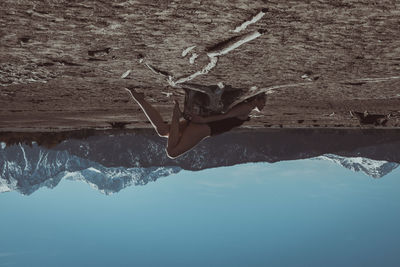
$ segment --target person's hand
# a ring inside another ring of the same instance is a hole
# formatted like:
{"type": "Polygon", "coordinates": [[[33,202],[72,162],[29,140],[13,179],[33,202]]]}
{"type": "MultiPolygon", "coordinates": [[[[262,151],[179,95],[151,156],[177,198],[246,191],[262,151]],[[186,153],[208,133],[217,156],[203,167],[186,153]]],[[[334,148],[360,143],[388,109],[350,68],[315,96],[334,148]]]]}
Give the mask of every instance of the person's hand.
{"type": "Polygon", "coordinates": [[[129,92],[134,99],[138,101],[144,100],[145,94],[141,92],[137,92],[134,87],[125,87],[127,88],[123,88],[128,92],[129,92]]]}
{"type": "Polygon", "coordinates": [[[179,104],[177,100],[174,101],[175,103],[173,111],[175,117],[176,116],[177,118],[181,118],[183,115],[182,111],[180,109],[179,104]]]}

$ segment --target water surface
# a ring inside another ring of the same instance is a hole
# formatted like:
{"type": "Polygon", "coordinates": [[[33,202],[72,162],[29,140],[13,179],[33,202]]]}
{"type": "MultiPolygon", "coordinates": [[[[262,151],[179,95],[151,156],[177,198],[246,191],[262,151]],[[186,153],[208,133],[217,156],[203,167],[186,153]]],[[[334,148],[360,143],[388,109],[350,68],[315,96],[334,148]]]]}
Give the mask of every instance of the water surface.
{"type": "MultiPolygon", "coordinates": [[[[206,158],[207,143],[173,165],[159,157],[163,147],[140,135],[97,136],[64,141],[52,148],[40,146],[35,142],[28,144],[2,144],[0,151],[0,190],[0,266],[267,266],[397,266],[400,260],[398,243],[400,216],[400,173],[396,135],[376,137],[359,137],[347,151],[341,143],[335,146],[329,143],[306,146],[315,136],[296,133],[298,146],[275,145],[282,134],[260,136],[258,140],[267,140],[257,147],[236,145],[228,153],[246,151],[221,160],[214,154],[206,158]],[[259,163],[248,163],[255,154],[259,163]],[[145,151],[132,149],[146,147],[145,151]],[[325,148],[318,151],[317,146],[325,148]]],[[[293,144],[293,138],[287,142],[293,144]]]]}
{"type": "Polygon", "coordinates": [[[351,172],[327,161],[303,160],[294,162],[247,164],[232,167],[212,169],[196,172],[184,171],[141,187],[131,187],[111,196],[103,195],[86,184],[65,180],[55,189],[42,188],[28,197],[15,192],[0,194],[1,211],[0,244],[0,266],[72,266],[86,266],[90,264],[98,266],[230,266],[339,266],[395,266],[399,262],[398,243],[400,217],[399,170],[395,170],[382,179],[371,179],[361,173],[351,172]]]}

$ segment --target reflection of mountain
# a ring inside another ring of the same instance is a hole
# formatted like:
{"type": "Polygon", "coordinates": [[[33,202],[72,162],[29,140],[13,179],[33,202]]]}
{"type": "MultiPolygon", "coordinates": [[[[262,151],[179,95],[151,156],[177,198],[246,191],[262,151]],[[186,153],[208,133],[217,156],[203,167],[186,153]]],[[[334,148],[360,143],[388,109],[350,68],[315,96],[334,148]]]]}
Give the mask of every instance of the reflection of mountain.
{"type": "Polygon", "coordinates": [[[4,142],[0,147],[0,192],[16,190],[24,194],[30,194],[43,186],[53,188],[64,178],[83,180],[106,194],[118,191],[129,185],[146,184],[150,181],[154,181],[160,177],[175,173],[182,169],[197,170],[222,166],[229,166],[241,163],[252,162],[271,162],[309,158],[321,156],[354,170],[361,170],[373,177],[382,177],[398,166],[395,162],[400,162],[400,136],[398,131],[387,131],[383,134],[378,131],[366,132],[362,131],[312,130],[282,130],[280,131],[237,131],[208,139],[201,143],[195,149],[175,160],[169,159],[165,153],[165,139],[161,139],[151,131],[143,131],[131,134],[121,134],[92,136],[81,140],[65,140],[50,150],[39,146],[17,145],[5,147],[4,142]],[[371,161],[363,158],[370,158],[376,161],[371,161]],[[381,161],[379,166],[374,164],[381,161]]]}
{"type": "Polygon", "coordinates": [[[345,157],[332,154],[328,154],[315,158],[318,159],[331,161],[355,172],[361,171],[370,176],[374,178],[380,178],[386,175],[399,166],[399,164],[385,161],[372,160],[367,158],[357,157],[345,157]]]}

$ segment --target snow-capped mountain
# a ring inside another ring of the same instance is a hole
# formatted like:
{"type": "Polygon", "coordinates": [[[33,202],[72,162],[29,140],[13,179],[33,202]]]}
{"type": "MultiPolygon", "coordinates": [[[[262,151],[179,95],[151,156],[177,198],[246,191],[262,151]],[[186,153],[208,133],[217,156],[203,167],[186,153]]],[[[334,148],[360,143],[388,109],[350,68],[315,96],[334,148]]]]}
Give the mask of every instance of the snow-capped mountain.
{"type": "Polygon", "coordinates": [[[126,187],[133,185],[144,185],[159,178],[179,172],[182,169],[178,167],[135,167],[131,168],[119,167],[106,167],[98,163],[72,155],[66,151],[56,151],[44,149],[36,145],[28,146],[22,144],[5,148],[0,150],[0,192],[17,191],[23,194],[27,195],[31,194],[42,187],[53,188],[63,179],[78,180],[86,182],[92,187],[106,194],[110,194],[121,190],[126,187]]]}
{"type": "Polygon", "coordinates": [[[63,179],[81,180],[106,194],[117,192],[130,185],[142,185],[181,170],[197,170],[253,162],[272,162],[312,158],[318,157],[336,162],[349,169],[362,171],[373,177],[382,177],[397,167],[400,162],[400,137],[396,131],[391,135],[383,135],[379,133],[369,135],[362,132],[339,134],[335,132],[315,132],[292,130],[294,131],[248,132],[233,132],[207,139],[202,142],[192,150],[180,157],[173,160],[167,157],[165,152],[166,140],[158,137],[153,131],[147,132],[122,133],[113,135],[96,135],[78,139],[67,139],[50,149],[39,146],[35,143],[11,145],[0,143],[0,192],[15,190],[25,194],[30,194],[44,186],[52,189],[63,179]]]}
{"type": "Polygon", "coordinates": [[[360,157],[345,157],[332,154],[326,154],[315,158],[317,159],[330,161],[340,165],[355,172],[359,172],[360,171],[371,177],[376,178],[380,178],[386,175],[392,171],[400,165],[400,164],[391,162],[376,160],[360,157]]]}

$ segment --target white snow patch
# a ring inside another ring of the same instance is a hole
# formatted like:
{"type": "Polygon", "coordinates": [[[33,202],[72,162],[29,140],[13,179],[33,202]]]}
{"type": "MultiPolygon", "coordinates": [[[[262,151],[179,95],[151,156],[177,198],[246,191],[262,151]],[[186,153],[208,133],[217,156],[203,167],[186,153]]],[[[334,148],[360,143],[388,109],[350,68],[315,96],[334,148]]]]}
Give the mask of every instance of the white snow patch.
{"type": "Polygon", "coordinates": [[[194,63],[198,56],[198,54],[194,53],[193,53],[189,60],[190,64],[194,64],[194,63]]]}
{"type": "Polygon", "coordinates": [[[10,188],[7,180],[3,179],[0,176],[0,193],[12,191],[11,190],[10,188]]]}
{"type": "Polygon", "coordinates": [[[89,168],[87,169],[89,170],[97,173],[101,173],[102,172],[92,167],[91,167],[89,168]]]}
{"type": "Polygon", "coordinates": [[[69,172],[71,171],[64,171],[64,177],[63,175],[62,179],[75,180],[82,180],[84,178],[79,171],[69,172]]]}
{"type": "Polygon", "coordinates": [[[0,184],[0,193],[12,191],[11,190],[6,184],[0,184]]]}
{"type": "MultiPolygon", "coordinates": [[[[252,32],[236,37],[224,44],[215,49],[208,51],[207,54],[210,60],[210,62],[200,70],[188,76],[179,78],[177,80],[172,76],[161,72],[157,70],[153,67],[145,62],[144,63],[151,71],[166,78],[166,80],[171,87],[180,88],[180,84],[187,82],[194,79],[198,76],[208,74],[217,64],[218,60],[218,56],[224,55],[228,53],[242,45],[257,38],[262,35],[262,30],[252,32]]],[[[181,53],[184,58],[190,51],[197,46],[192,46],[187,48],[181,53]]],[[[196,53],[193,53],[190,59],[190,63],[193,64],[195,60],[198,56],[196,53]]]]}
{"type": "Polygon", "coordinates": [[[312,79],[307,75],[309,74],[304,74],[300,77],[303,79],[304,79],[308,81],[312,81],[312,79]]]}
{"type": "Polygon", "coordinates": [[[131,70],[127,70],[126,72],[121,75],[122,80],[123,79],[127,77],[131,72],[131,70]]]}
{"type": "Polygon", "coordinates": [[[251,18],[250,20],[246,21],[239,26],[235,28],[236,29],[232,31],[236,33],[237,33],[243,30],[244,30],[250,25],[257,22],[258,21],[266,14],[264,11],[260,11],[260,12],[251,18]]]}
{"type": "Polygon", "coordinates": [[[229,42],[221,47],[217,49],[208,52],[207,54],[210,58],[219,56],[224,55],[228,53],[242,45],[255,39],[262,35],[260,31],[253,31],[255,32],[248,33],[233,39],[233,41],[229,42]]]}
{"type": "Polygon", "coordinates": [[[369,82],[378,82],[387,81],[395,79],[400,79],[400,76],[391,76],[391,77],[375,78],[365,78],[359,79],[356,81],[369,82]]]}
{"type": "Polygon", "coordinates": [[[191,46],[189,47],[184,50],[183,49],[182,56],[182,57],[186,57],[191,50],[192,50],[197,46],[191,46]]]}
{"type": "Polygon", "coordinates": [[[168,84],[172,87],[179,87],[174,80],[174,77],[173,76],[169,76],[167,79],[168,84]]]}
{"type": "Polygon", "coordinates": [[[161,93],[166,95],[167,98],[168,96],[168,98],[174,94],[170,92],[161,92],[161,93]]]}
{"type": "MultiPolygon", "coordinates": [[[[340,165],[349,169],[355,172],[361,171],[370,176],[375,178],[379,178],[386,174],[382,169],[387,164],[391,164],[390,162],[379,160],[375,160],[367,158],[361,157],[346,157],[340,156],[333,154],[327,154],[314,158],[319,159],[330,161],[340,165]]],[[[389,170],[389,172],[400,165],[396,164],[389,170]]]]}
{"type": "Polygon", "coordinates": [[[20,147],[22,151],[25,162],[25,166],[24,170],[27,170],[29,165],[28,166],[28,162],[25,151],[21,144],[19,144],[20,147]]]}
{"type": "Polygon", "coordinates": [[[178,79],[174,84],[178,84],[187,82],[201,75],[204,75],[209,73],[216,65],[218,61],[218,58],[216,57],[210,57],[210,62],[201,70],[189,76],[182,78],[178,79]]]}

